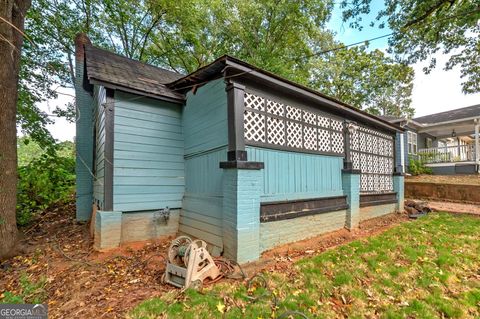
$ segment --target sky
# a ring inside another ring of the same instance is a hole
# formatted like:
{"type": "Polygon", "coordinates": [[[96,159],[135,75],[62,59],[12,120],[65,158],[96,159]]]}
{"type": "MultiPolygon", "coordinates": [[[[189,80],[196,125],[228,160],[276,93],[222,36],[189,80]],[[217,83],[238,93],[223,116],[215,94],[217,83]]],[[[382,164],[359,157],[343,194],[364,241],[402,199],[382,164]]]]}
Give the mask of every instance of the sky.
{"type": "MultiPolygon", "coordinates": [[[[472,94],[466,95],[462,93],[460,73],[459,67],[449,71],[442,70],[449,57],[440,53],[435,55],[437,62],[437,66],[430,74],[426,75],[422,70],[427,64],[427,62],[420,62],[412,65],[415,72],[414,86],[412,94],[412,106],[416,110],[415,117],[431,114],[468,106],[476,104],[480,104],[480,94],[472,94]]],[[[337,4],[327,27],[336,32],[336,39],[346,44],[354,43],[391,33],[391,30],[387,28],[383,29],[376,27],[370,27],[369,22],[375,19],[377,13],[382,7],[383,1],[377,0],[373,0],[370,14],[364,18],[365,23],[362,31],[350,28],[347,23],[342,23],[342,12],[337,4]]],[[[383,51],[388,47],[388,38],[383,38],[370,42],[369,49],[379,49],[383,51]]]]}
{"type": "MultiPolygon", "coordinates": [[[[460,72],[458,68],[446,72],[442,68],[449,56],[437,54],[437,68],[427,75],[423,73],[422,69],[426,64],[426,62],[422,62],[412,65],[415,72],[414,86],[412,96],[412,105],[416,111],[415,116],[420,116],[468,106],[480,103],[480,94],[476,94],[464,95],[461,90],[461,83],[460,72]]],[[[355,43],[386,34],[391,32],[388,28],[382,29],[375,27],[370,27],[369,22],[375,19],[376,13],[381,7],[383,1],[377,0],[373,0],[371,13],[364,18],[365,23],[362,31],[350,28],[347,23],[342,23],[341,10],[337,4],[327,26],[336,33],[336,39],[346,44],[355,43]]],[[[75,123],[69,123],[62,118],[51,117],[55,120],[55,124],[47,126],[54,138],[61,141],[68,140],[72,141],[75,135],[75,123]]],[[[72,100],[73,90],[69,89],[64,89],[60,91],[69,95],[60,95],[57,99],[48,101],[40,105],[41,109],[50,115],[56,106],[63,106],[72,100]]],[[[388,47],[388,39],[384,38],[370,42],[370,49],[379,49],[383,51],[388,47]]]]}

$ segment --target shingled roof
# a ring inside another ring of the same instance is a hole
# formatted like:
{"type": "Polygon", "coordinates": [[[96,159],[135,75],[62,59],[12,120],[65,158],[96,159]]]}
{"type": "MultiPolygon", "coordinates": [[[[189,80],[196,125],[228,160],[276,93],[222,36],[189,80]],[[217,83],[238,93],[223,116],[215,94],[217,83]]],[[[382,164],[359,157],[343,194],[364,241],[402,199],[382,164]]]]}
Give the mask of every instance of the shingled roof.
{"type": "Polygon", "coordinates": [[[465,119],[477,117],[480,117],[480,104],[475,105],[443,112],[424,116],[415,118],[413,120],[419,123],[428,124],[432,124],[452,121],[465,119]]]}
{"type": "Polygon", "coordinates": [[[166,84],[177,80],[185,76],[184,75],[161,68],[146,64],[90,45],[85,45],[86,67],[86,71],[89,80],[96,80],[105,84],[110,84],[117,88],[124,88],[132,90],[136,92],[143,92],[147,94],[179,100],[184,100],[184,95],[174,90],[167,88],[166,84]]]}

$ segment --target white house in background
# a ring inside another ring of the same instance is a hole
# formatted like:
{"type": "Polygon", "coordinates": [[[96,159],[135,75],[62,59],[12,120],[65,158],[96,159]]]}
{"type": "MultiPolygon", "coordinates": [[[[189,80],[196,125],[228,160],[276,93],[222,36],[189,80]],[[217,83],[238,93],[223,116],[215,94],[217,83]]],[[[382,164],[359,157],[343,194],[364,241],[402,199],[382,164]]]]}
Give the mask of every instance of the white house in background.
{"type": "Polygon", "coordinates": [[[406,129],[401,138],[397,139],[397,148],[402,154],[402,161],[404,169],[408,172],[409,166],[409,158],[421,159],[427,166],[431,168],[434,174],[444,175],[457,174],[471,174],[480,172],[480,143],[479,139],[480,121],[480,104],[462,108],[410,119],[387,116],[382,117],[392,123],[398,124],[406,129]]]}

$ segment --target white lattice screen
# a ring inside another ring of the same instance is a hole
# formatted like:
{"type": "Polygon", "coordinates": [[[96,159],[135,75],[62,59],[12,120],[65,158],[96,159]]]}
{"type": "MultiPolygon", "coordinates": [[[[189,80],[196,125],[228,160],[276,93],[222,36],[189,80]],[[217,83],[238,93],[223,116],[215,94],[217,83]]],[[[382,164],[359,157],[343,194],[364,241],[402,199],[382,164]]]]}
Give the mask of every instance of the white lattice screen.
{"type": "Polygon", "coordinates": [[[313,152],[333,154],[344,154],[344,137],[343,130],[344,124],[341,119],[336,119],[329,115],[319,111],[307,110],[275,101],[256,95],[249,93],[245,93],[245,98],[244,131],[246,142],[253,144],[265,144],[266,147],[293,149],[299,149],[309,152],[313,152]]]}
{"type": "Polygon", "coordinates": [[[389,135],[367,127],[359,126],[351,136],[350,140],[351,154],[353,164],[353,168],[361,170],[360,185],[360,191],[363,193],[376,193],[393,191],[393,179],[392,175],[394,171],[394,138],[389,135]]]}

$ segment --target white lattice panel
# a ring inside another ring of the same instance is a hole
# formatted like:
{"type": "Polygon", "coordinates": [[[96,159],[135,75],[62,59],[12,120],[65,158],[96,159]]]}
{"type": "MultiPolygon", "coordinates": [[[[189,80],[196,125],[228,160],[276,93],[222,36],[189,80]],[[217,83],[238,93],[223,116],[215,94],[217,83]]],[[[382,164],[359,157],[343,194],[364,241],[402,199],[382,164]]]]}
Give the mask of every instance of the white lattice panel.
{"type": "Polygon", "coordinates": [[[287,146],[298,148],[302,148],[302,126],[300,123],[292,122],[287,122],[287,146]]]}
{"type": "Polygon", "coordinates": [[[304,126],[303,137],[304,135],[304,148],[308,150],[316,150],[318,149],[317,144],[317,129],[314,127],[308,126],[304,126]]]}
{"type": "Polygon", "coordinates": [[[265,142],[265,117],[264,115],[249,111],[245,111],[244,116],[244,125],[245,139],[252,141],[261,142],[265,142]]]}
{"type": "Polygon", "coordinates": [[[329,152],[331,151],[330,142],[330,131],[321,129],[318,129],[318,142],[319,150],[325,152],[329,152]]]}
{"type": "Polygon", "coordinates": [[[299,121],[301,120],[302,110],[299,108],[287,105],[286,108],[286,117],[290,119],[298,120],[299,121]]]}
{"type": "Polygon", "coordinates": [[[263,111],[265,107],[265,100],[264,98],[253,94],[247,93],[245,93],[244,98],[245,105],[246,107],[254,109],[263,111]]]}
{"type": "Polygon", "coordinates": [[[335,153],[343,153],[344,151],[344,138],[343,133],[337,132],[331,132],[331,151],[335,153]]]}
{"type": "Polygon", "coordinates": [[[326,128],[330,128],[330,118],[322,115],[318,115],[318,125],[321,127],[326,128]]]}
{"type": "Polygon", "coordinates": [[[284,114],[284,105],[281,103],[276,102],[271,100],[267,100],[267,112],[273,114],[281,116],[285,115],[284,114]]]}
{"type": "Polygon", "coordinates": [[[358,170],[360,169],[360,154],[357,152],[352,152],[351,155],[352,159],[353,169],[358,170]]]}
{"type": "Polygon", "coordinates": [[[268,143],[273,144],[280,145],[284,145],[285,143],[285,124],[283,120],[277,118],[267,117],[267,121],[268,143]]]}
{"type": "Polygon", "coordinates": [[[350,143],[352,150],[358,150],[360,153],[352,152],[352,156],[353,168],[361,170],[361,192],[383,192],[393,190],[393,181],[392,174],[394,170],[394,160],[393,156],[394,148],[393,149],[394,138],[389,135],[367,127],[360,125],[356,132],[351,136],[350,143]]]}
{"type": "Polygon", "coordinates": [[[338,131],[342,131],[343,129],[343,122],[332,119],[331,122],[331,128],[338,131]]]}
{"type": "Polygon", "coordinates": [[[317,118],[316,114],[307,111],[303,111],[303,121],[309,124],[317,125],[317,118]]]}

